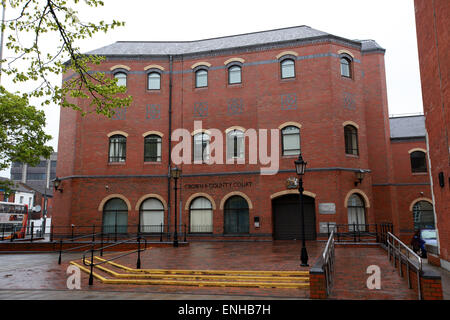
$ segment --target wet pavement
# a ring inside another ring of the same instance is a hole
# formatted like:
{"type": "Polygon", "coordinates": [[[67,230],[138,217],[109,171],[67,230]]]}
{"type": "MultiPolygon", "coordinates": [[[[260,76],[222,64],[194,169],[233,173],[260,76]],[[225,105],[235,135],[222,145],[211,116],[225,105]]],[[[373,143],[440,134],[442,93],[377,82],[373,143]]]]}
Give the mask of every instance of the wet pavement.
{"type": "MultiPolygon", "coordinates": [[[[309,295],[309,289],[228,288],[172,286],[154,285],[150,286],[136,285],[105,285],[94,279],[94,286],[88,286],[88,277],[86,273],[81,273],[81,290],[67,290],[67,276],[66,271],[70,261],[81,259],[82,253],[64,254],[61,265],[57,264],[58,254],[46,254],[4,254],[0,256],[0,299],[13,294],[19,299],[27,299],[31,296],[35,299],[185,299],[258,299],[307,299],[309,295]]],[[[301,242],[291,241],[275,242],[193,242],[189,246],[171,247],[152,247],[142,254],[141,260],[142,268],[195,269],[262,270],[309,270],[301,267],[299,259],[301,242]]],[[[311,265],[323,248],[324,242],[307,242],[311,265]]],[[[135,268],[137,255],[133,254],[114,261],[135,268]]],[[[113,256],[117,254],[108,252],[105,256],[113,256]]]]}
{"type": "MultiPolygon", "coordinates": [[[[156,285],[131,285],[103,284],[95,279],[93,286],[88,286],[88,275],[81,272],[81,290],[68,290],[66,271],[70,261],[81,259],[81,253],[63,254],[62,265],[57,264],[58,254],[42,253],[28,254],[0,254],[0,299],[64,300],[69,299],[121,299],[138,300],[147,299],[170,300],[182,300],[189,299],[196,300],[297,299],[309,299],[309,289],[293,289],[199,287],[156,285]]],[[[177,247],[153,247],[142,253],[141,261],[142,268],[233,270],[310,270],[301,266],[299,261],[301,241],[275,241],[273,242],[191,242],[189,246],[177,247]]],[[[418,298],[413,290],[407,288],[406,280],[400,277],[393,267],[389,264],[385,251],[380,248],[348,248],[336,247],[336,278],[331,299],[341,299],[414,300],[418,298]],[[366,270],[369,265],[380,265],[382,285],[381,290],[369,290],[366,285],[367,275],[366,270]]],[[[307,242],[310,267],[324,248],[325,242],[307,242]]],[[[137,255],[132,254],[114,261],[135,269],[137,255]]],[[[442,286],[449,286],[450,278],[444,278],[442,286]]],[[[444,287],[444,299],[448,297],[448,287],[444,287]]],[[[108,252],[106,257],[117,254],[108,252]]]]}

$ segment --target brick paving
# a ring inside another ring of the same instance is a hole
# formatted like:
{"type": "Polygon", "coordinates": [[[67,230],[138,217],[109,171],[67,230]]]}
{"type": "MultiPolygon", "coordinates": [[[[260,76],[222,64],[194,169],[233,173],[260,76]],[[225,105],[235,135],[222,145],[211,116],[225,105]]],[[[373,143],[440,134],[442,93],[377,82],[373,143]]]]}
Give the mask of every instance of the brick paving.
{"type": "MultiPolygon", "coordinates": [[[[80,253],[64,254],[61,267],[57,263],[58,254],[44,254],[3,254],[0,259],[0,300],[16,291],[18,299],[30,297],[30,291],[36,292],[35,299],[83,299],[89,297],[95,299],[111,299],[119,297],[126,299],[228,299],[232,296],[236,299],[309,299],[309,289],[226,288],[149,285],[105,285],[95,279],[92,287],[88,287],[88,276],[82,272],[81,290],[73,291],[67,290],[66,282],[67,278],[66,271],[70,261],[80,259],[80,253]]],[[[297,241],[276,241],[274,242],[193,242],[188,246],[176,248],[170,247],[155,247],[142,254],[142,268],[188,269],[269,270],[309,270],[300,266],[299,256],[301,243],[297,241]]],[[[367,300],[371,299],[388,300],[417,300],[415,292],[407,287],[407,283],[387,260],[386,253],[382,248],[360,248],[336,247],[336,277],[331,299],[346,299],[367,300]],[[381,290],[369,290],[366,286],[367,277],[366,270],[369,265],[378,265],[381,270],[381,290]]],[[[314,264],[316,257],[322,252],[325,242],[307,242],[310,267],[314,264]]],[[[119,263],[135,268],[136,254],[115,260],[119,263]]]]}
{"type": "Polygon", "coordinates": [[[385,251],[379,247],[369,248],[336,247],[335,252],[335,281],[332,293],[330,299],[370,300],[372,299],[381,300],[416,300],[418,297],[414,290],[408,288],[407,279],[400,277],[398,272],[389,262],[385,251]],[[365,272],[370,265],[376,265],[380,267],[381,273],[381,289],[368,289],[366,282],[370,275],[365,272]]]}
{"type": "MultiPolygon", "coordinates": [[[[193,269],[265,270],[309,270],[301,267],[299,259],[301,241],[278,241],[276,242],[193,242],[188,246],[175,248],[171,247],[155,247],[142,254],[142,268],[193,269]]],[[[55,295],[50,290],[65,290],[67,276],[65,272],[71,260],[79,259],[81,255],[76,253],[69,255],[63,255],[62,266],[57,265],[57,254],[3,255],[0,264],[0,289],[22,289],[49,290],[49,299],[55,295]],[[19,266],[14,268],[11,264],[19,266]],[[6,262],[10,259],[11,263],[6,262]]],[[[227,299],[223,297],[233,296],[243,299],[259,298],[306,299],[310,296],[308,289],[282,289],[195,287],[154,285],[150,286],[136,285],[104,285],[95,279],[92,287],[88,287],[88,276],[82,272],[81,289],[86,292],[99,292],[99,297],[104,296],[104,292],[134,292],[144,294],[166,294],[175,298],[181,295],[190,295],[194,299],[198,296],[207,296],[211,299],[227,299]]],[[[307,242],[311,265],[323,248],[324,242],[307,242]]],[[[136,253],[115,261],[130,267],[136,267],[136,253]]],[[[73,295],[79,296],[80,292],[73,295]]]]}

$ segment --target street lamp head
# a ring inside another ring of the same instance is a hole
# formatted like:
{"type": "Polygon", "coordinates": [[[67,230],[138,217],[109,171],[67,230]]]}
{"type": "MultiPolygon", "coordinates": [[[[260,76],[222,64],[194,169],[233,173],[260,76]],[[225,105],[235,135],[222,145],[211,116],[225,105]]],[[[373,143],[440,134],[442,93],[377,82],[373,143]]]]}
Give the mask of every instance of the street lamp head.
{"type": "Polygon", "coordinates": [[[364,178],[365,171],[361,169],[355,172],[355,174],[356,179],[355,184],[356,187],[358,183],[361,184],[364,178]]]}
{"type": "Polygon", "coordinates": [[[296,170],[296,173],[301,176],[304,175],[306,168],[307,162],[304,161],[300,152],[298,159],[294,161],[296,170]]]}
{"type": "Polygon", "coordinates": [[[178,179],[180,177],[181,173],[181,169],[177,168],[179,167],[173,167],[175,168],[171,168],[171,177],[175,179],[178,179]]]}
{"type": "Polygon", "coordinates": [[[56,191],[62,192],[61,181],[57,176],[53,181],[54,185],[55,192],[56,191]]]}

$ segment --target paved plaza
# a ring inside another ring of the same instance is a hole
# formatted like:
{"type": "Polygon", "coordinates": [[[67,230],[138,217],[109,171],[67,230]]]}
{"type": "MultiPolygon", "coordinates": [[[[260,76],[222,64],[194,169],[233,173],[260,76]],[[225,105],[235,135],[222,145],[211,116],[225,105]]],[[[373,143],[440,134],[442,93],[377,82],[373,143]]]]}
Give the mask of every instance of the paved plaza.
{"type": "MultiPolygon", "coordinates": [[[[77,299],[113,299],[136,300],[148,299],[167,300],[197,300],[298,299],[309,299],[309,289],[210,287],[155,285],[103,284],[95,278],[93,286],[88,286],[88,274],[81,273],[81,290],[67,290],[67,271],[70,261],[80,261],[81,253],[64,254],[61,265],[57,265],[58,255],[53,253],[35,253],[31,254],[2,254],[0,261],[0,299],[33,299],[54,300],[77,299]]],[[[192,242],[188,246],[172,247],[153,247],[142,253],[142,268],[149,269],[264,270],[294,271],[310,270],[301,266],[299,261],[301,241],[275,241],[273,242],[192,242]]],[[[333,291],[329,299],[382,300],[416,300],[417,296],[414,291],[408,288],[406,280],[400,277],[394,267],[389,263],[385,251],[379,247],[369,248],[360,248],[336,247],[336,276],[333,291]],[[378,265],[381,270],[381,290],[369,290],[366,285],[367,275],[366,270],[369,265],[378,265]]],[[[324,248],[325,242],[312,241],[307,243],[310,267],[324,248]]],[[[114,260],[118,263],[132,268],[136,268],[136,253],[114,260]]],[[[444,299],[449,299],[449,273],[442,269],[436,268],[441,271],[444,294],[444,299]]],[[[109,252],[104,255],[110,257],[117,254],[109,252]]]]}

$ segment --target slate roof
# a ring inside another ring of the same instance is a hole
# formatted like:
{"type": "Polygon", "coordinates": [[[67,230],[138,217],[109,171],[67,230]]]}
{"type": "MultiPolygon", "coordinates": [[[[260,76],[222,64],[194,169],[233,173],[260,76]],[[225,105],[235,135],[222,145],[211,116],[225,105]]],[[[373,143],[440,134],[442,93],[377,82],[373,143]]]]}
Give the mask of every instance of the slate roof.
{"type": "Polygon", "coordinates": [[[390,132],[391,138],[405,138],[422,137],[426,137],[425,119],[424,115],[419,115],[417,116],[393,117],[389,119],[390,121],[390,132]]]}
{"type": "Polygon", "coordinates": [[[331,37],[354,43],[356,45],[360,45],[362,50],[385,50],[373,40],[351,40],[338,37],[312,28],[308,26],[297,26],[292,27],[222,37],[192,41],[119,41],[114,43],[86,53],[86,54],[107,56],[146,55],[183,55],[204,52],[223,50],[235,48],[254,46],[291,41],[319,38],[331,37]]]}

